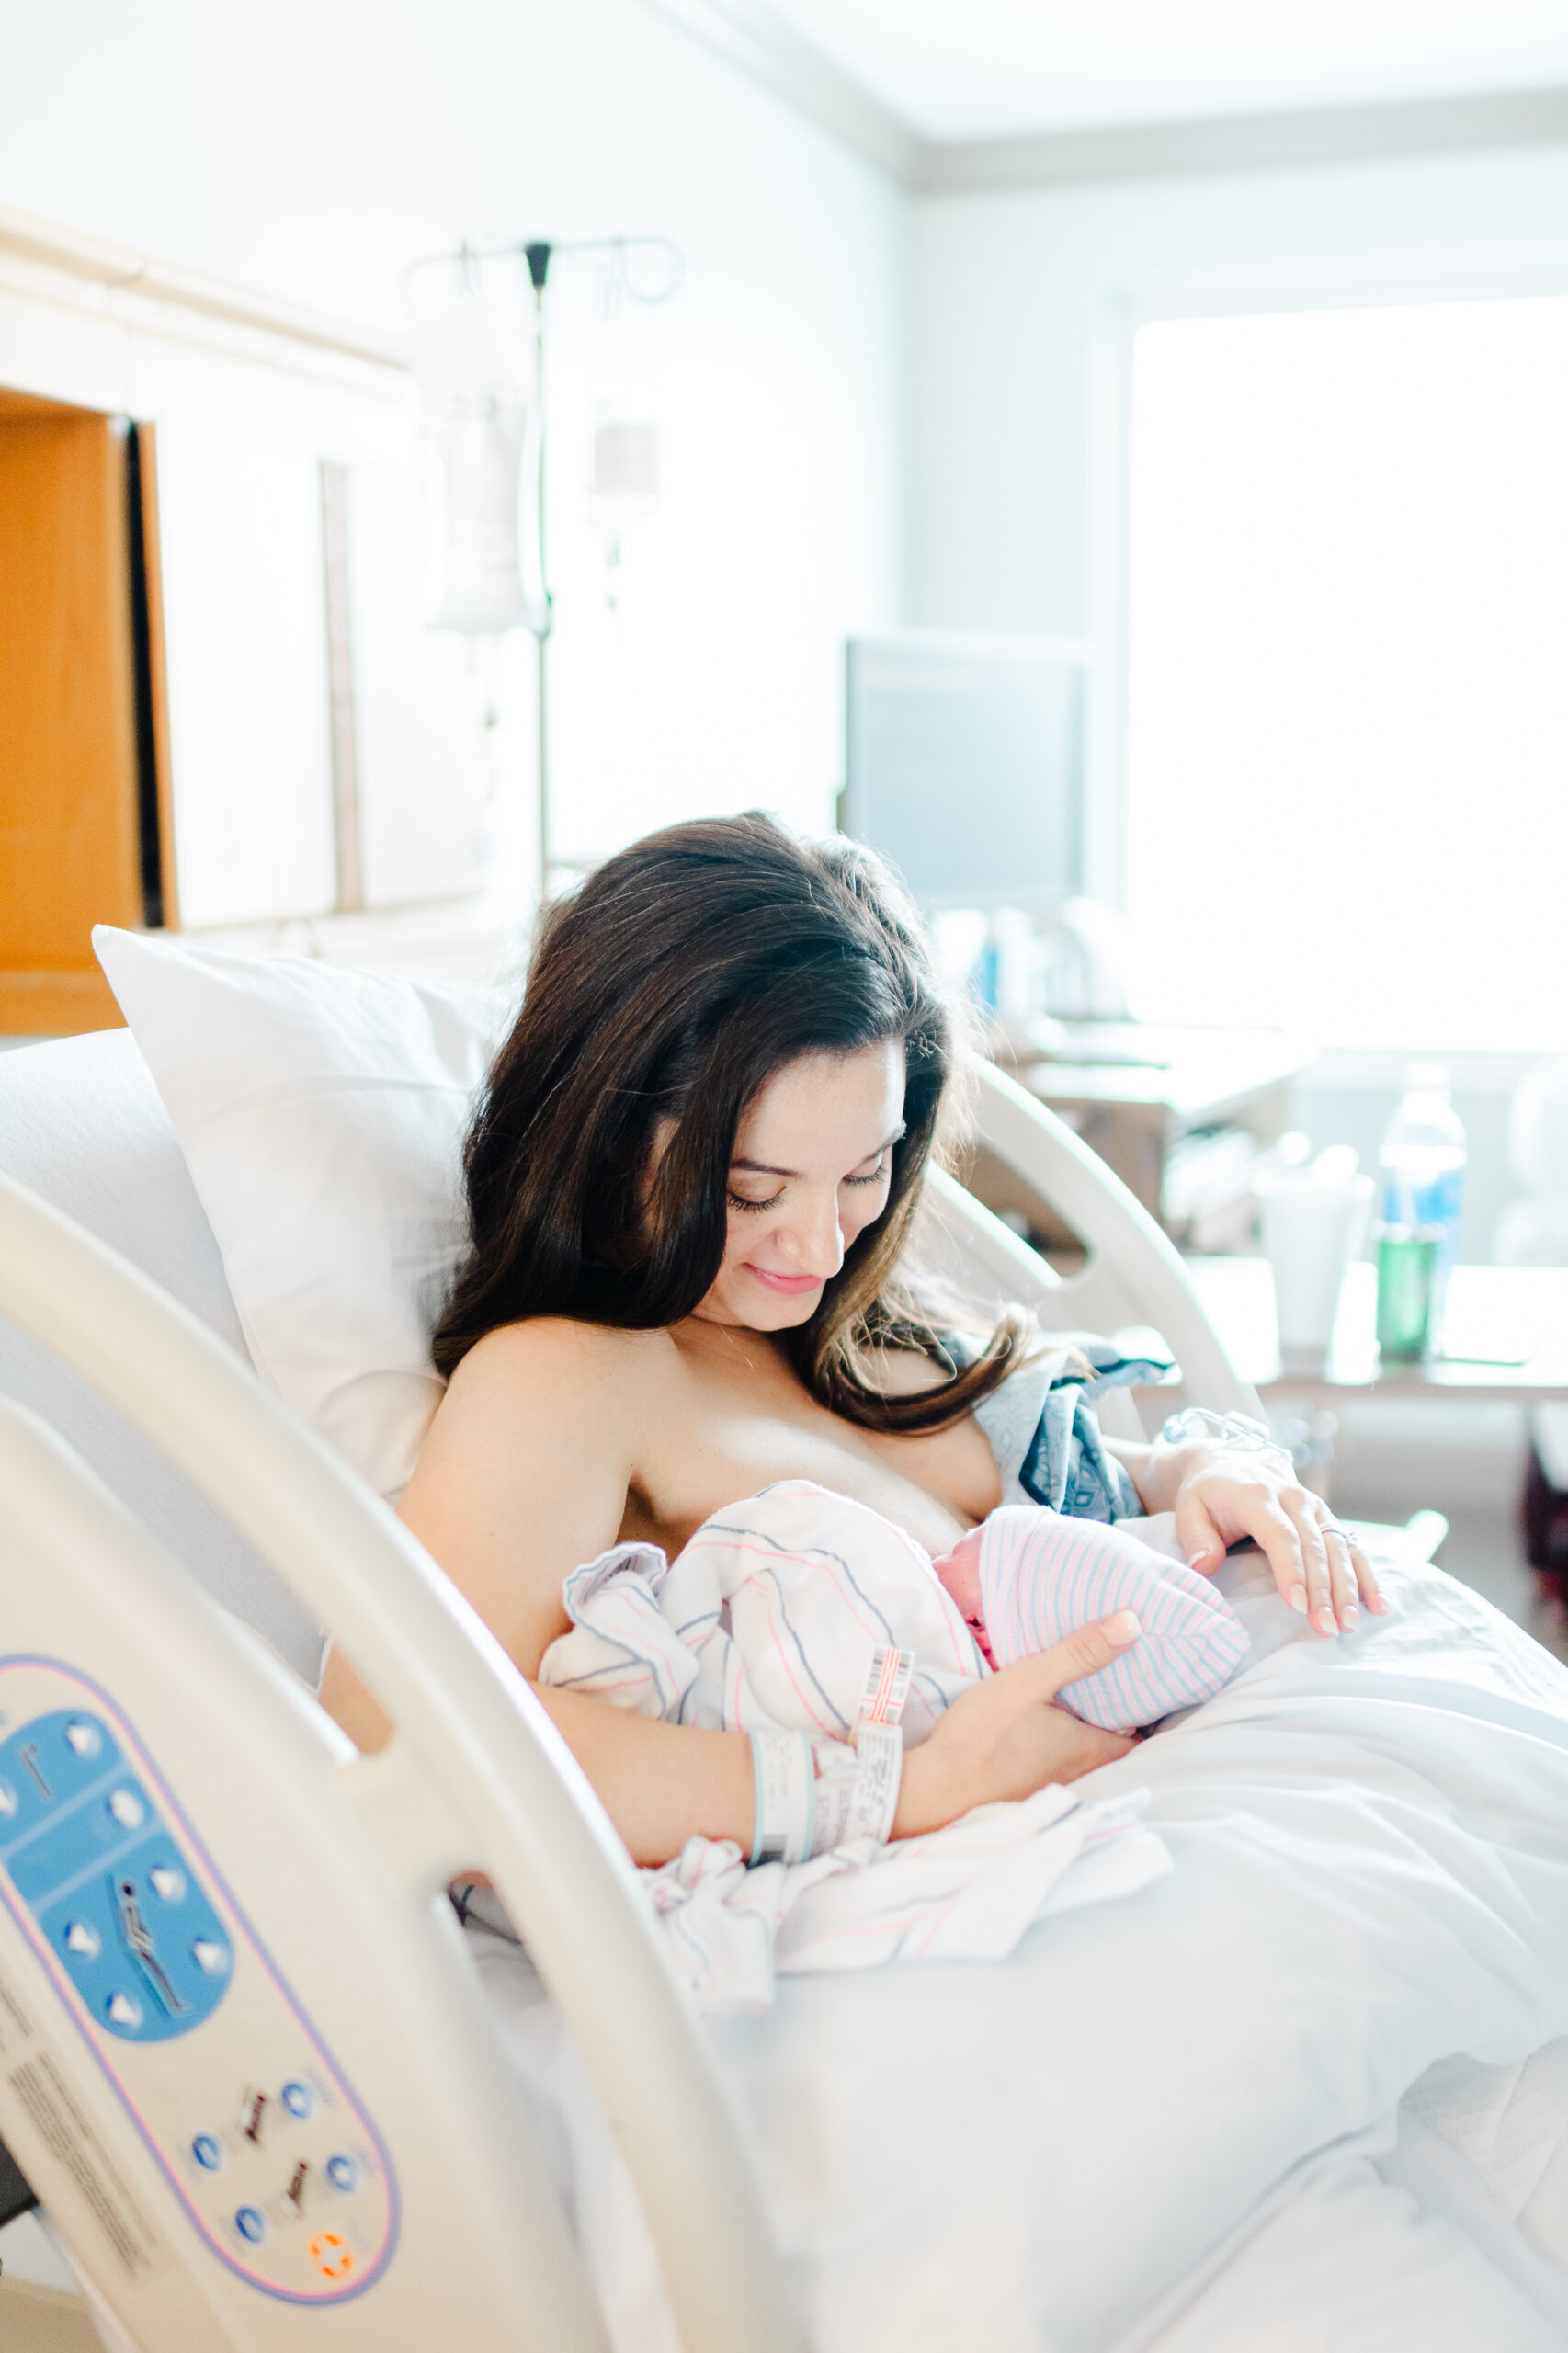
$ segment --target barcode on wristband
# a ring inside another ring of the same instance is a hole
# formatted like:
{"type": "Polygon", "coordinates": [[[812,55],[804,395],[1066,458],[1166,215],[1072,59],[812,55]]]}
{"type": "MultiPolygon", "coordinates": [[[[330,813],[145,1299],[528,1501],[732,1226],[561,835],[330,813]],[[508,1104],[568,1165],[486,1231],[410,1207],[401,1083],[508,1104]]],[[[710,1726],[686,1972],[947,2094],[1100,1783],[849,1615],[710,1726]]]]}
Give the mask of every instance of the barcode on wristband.
{"type": "Polygon", "coordinates": [[[915,1654],[885,1644],[873,1649],[856,1722],[897,1725],[906,1700],[915,1664],[915,1654]]]}

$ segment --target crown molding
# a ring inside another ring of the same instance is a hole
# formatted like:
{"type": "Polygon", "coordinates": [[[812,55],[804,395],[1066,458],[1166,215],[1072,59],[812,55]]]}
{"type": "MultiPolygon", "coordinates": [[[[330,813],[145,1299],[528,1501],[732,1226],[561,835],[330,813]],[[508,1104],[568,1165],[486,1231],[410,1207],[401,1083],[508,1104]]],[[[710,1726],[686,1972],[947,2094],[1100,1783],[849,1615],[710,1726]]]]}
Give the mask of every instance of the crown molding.
{"type": "Polygon", "coordinates": [[[916,184],[922,194],[1014,188],[1120,179],[1296,169],[1457,152],[1568,142],[1568,88],[1549,88],[1452,98],[1279,111],[1119,126],[932,145],[926,148],[916,184]]]}
{"type": "Polygon", "coordinates": [[[1441,153],[1568,142],[1568,88],[1554,87],[1153,121],[955,142],[926,140],[801,36],[763,0],[646,0],[661,15],[916,194],[940,194],[1162,177],[1300,169],[1441,153]]]}
{"type": "Polygon", "coordinates": [[[717,55],[904,186],[918,187],[927,166],[928,142],[799,34],[763,0],[648,0],[648,4],[717,55]]]}
{"type": "Polygon", "coordinates": [[[241,329],[320,352],[403,372],[410,363],[406,342],[398,335],[165,262],[74,228],[0,205],[0,256],[36,265],[130,300],[206,320],[223,329],[241,329]]]}

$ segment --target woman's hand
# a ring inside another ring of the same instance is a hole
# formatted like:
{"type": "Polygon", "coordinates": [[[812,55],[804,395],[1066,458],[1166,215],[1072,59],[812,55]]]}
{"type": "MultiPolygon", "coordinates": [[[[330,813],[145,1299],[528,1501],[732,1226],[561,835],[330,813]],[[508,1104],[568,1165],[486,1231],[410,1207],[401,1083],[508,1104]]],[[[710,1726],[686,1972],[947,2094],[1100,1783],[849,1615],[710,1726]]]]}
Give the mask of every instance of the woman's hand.
{"type": "Polygon", "coordinates": [[[1139,1634],[1138,1620],[1125,1610],[1097,1624],[1081,1628],[1047,1651],[1008,1665],[960,1695],[925,1742],[907,1753],[892,1836],[897,1839],[934,1830],[983,1804],[1028,1798],[1047,1784],[1070,1781],[1128,1753],[1132,1741],[1086,1724],[1053,1704],[1062,1688],[1102,1668],[1125,1653],[1139,1634]]]}
{"type": "Polygon", "coordinates": [[[1358,1624],[1358,1600],[1376,1615],[1388,1612],[1369,1561],[1337,1524],[1324,1500],[1301,1485],[1285,1452],[1207,1449],[1181,1479],[1175,1498],[1175,1533],[1189,1565],[1206,1575],[1216,1572],[1230,1543],[1250,1537],[1265,1553],[1282,1596],[1321,1633],[1332,1637],[1358,1624]]]}

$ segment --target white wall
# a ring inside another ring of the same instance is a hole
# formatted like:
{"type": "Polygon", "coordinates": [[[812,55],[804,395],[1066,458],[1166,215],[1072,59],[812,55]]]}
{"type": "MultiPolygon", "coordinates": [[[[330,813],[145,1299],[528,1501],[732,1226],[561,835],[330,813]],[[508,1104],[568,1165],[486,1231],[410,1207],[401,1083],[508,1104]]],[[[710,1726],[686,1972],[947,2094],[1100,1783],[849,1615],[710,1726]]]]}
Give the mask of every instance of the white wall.
{"type": "MultiPolygon", "coordinates": [[[[1141,313],[1309,302],[1568,287],[1568,148],[1495,152],[1277,173],[1189,177],[928,198],[917,204],[912,263],[911,618],[928,626],[1087,633],[1099,651],[1091,881],[1108,896],[1121,885],[1119,706],[1125,371],[1131,328],[1141,313]]],[[[1506,1165],[1502,1116],[1517,1067],[1459,1074],[1473,1147],[1464,1255],[1488,1257],[1497,1213],[1517,1188],[1506,1165]]],[[[1371,1155],[1398,1090],[1392,1067],[1349,1071],[1346,1056],[1300,1091],[1294,1115],[1320,1143],[1344,1137],[1371,1155]]]]}
{"type": "Polygon", "coordinates": [[[925,625],[1077,632],[1107,626],[1107,572],[1115,551],[1119,354],[1130,318],[1141,311],[1214,309],[1404,296],[1417,289],[1530,290],[1544,274],[1568,284],[1568,148],[1508,151],[1275,173],[1188,177],[927,198],[917,205],[914,251],[911,615],[925,625]]]}
{"type": "MultiPolygon", "coordinates": [[[[563,435],[556,477],[558,847],[595,852],[670,816],[763,802],[810,826],[826,823],[840,768],[839,646],[845,630],[896,618],[907,200],[889,180],[717,62],[639,0],[275,0],[214,7],[205,0],[153,0],[130,14],[101,0],[0,1],[0,200],[224,278],[371,323],[401,325],[401,275],[410,259],[470,233],[570,239],[644,228],[677,238],[688,257],[686,289],[662,318],[665,493],[660,514],[630,546],[624,609],[611,620],[602,608],[582,524],[581,449],[563,435]]],[[[153,415],[181,404],[222,423],[227,378],[143,366],[125,399],[153,415]]],[[[0,382],[90,398],[67,365],[6,341],[0,319],[0,382]]],[[[527,663],[517,663],[511,769],[520,783],[528,763],[527,663]]],[[[572,299],[563,272],[562,335],[571,332],[572,299]]],[[[254,382],[244,423],[260,423],[254,382]]]]}

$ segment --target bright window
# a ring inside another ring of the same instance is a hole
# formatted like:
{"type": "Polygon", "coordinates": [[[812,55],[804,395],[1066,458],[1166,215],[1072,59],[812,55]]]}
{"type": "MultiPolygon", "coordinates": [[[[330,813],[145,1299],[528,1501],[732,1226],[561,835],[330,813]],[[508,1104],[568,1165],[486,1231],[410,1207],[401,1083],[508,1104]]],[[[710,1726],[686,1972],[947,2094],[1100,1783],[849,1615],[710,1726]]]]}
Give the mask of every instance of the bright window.
{"type": "Polygon", "coordinates": [[[1241,1018],[1298,1025],[1332,1046],[1556,1050],[1568,1047],[1568,299],[1553,298],[1158,322],[1136,336],[1131,506],[1129,882],[1140,1011],[1157,1018],[1210,1022],[1241,1018]]]}

